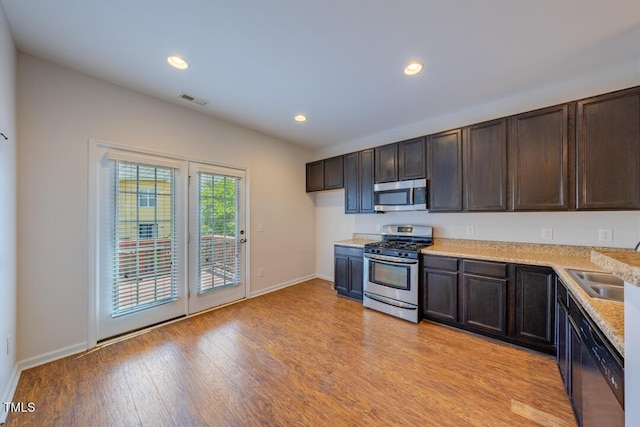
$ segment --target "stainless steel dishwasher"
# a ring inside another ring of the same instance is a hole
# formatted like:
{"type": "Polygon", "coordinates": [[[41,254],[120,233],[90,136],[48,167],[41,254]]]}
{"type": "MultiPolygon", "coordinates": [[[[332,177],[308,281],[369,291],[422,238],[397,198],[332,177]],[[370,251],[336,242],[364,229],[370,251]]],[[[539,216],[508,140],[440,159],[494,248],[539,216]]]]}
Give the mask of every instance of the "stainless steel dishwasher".
{"type": "Polygon", "coordinates": [[[614,350],[610,349],[598,330],[585,316],[581,315],[578,323],[581,337],[581,385],[582,427],[599,426],[613,427],[625,425],[624,406],[624,375],[623,362],[614,350]]]}

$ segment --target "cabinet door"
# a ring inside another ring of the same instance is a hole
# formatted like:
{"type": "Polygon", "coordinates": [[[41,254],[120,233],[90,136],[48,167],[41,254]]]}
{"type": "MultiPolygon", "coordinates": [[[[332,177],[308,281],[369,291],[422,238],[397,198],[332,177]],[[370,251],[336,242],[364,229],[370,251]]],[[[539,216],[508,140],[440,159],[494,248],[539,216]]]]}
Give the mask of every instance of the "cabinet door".
{"type": "Polygon", "coordinates": [[[399,179],[402,180],[419,179],[426,178],[427,167],[426,162],[426,145],[424,137],[417,138],[400,142],[398,147],[399,153],[399,179]]]}
{"type": "Polygon", "coordinates": [[[370,213],[374,212],[374,149],[368,149],[358,152],[348,154],[344,156],[344,177],[345,199],[345,213],[370,213]]]}
{"type": "Polygon", "coordinates": [[[558,368],[564,383],[565,390],[570,397],[571,393],[570,370],[570,354],[569,350],[570,338],[570,334],[569,313],[566,305],[567,297],[567,290],[561,282],[557,279],[556,284],[557,291],[556,308],[556,355],[558,368]]]}
{"type": "Polygon", "coordinates": [[[363,299],[363,256],[355,257],[351,256],[349,259],[349,275],[348,296],[354,299],[361,300],[363,299]]]}
{"type": "Polygon", "coordinates": [[[465,210],[470,211],[507,211],[507,118],[499,120],[475,125],[465,128],[463,157],[464,161],[464,188],[465,210]]]}
{"type": "Polygon", "coordinates": [[[559,302],[557,302],[556,309],[557,322],[556,333],[556,347],[557,351],[556,358],[559,371],[561,375],[566,392],[570,395],[569,363],[568,340],[569,332],[568,313],[566,308],[559,302]]]}
{"type": "Polygon", "coordinates": [[[311,192],[324,190],[324,161],[322,160],[312,162],[306,164],[306,192],[311,192]]]}
{"type": "Polygon", "coordinates": [[[456,323],[458,322],[458,272],[426,269],[423,269],[423,313],[425,317],[437,320],[441,320],[456,323]]]}
{"type": "Polygon", "coordinates": [[[398,173],[398,144],[394,143],[378,147],[375,148],[375,182],[378,183],[398,181],[399,176],[398,173]]]}
{"type": "Polygon", "coordinates": [[[511,197],[513,210],[569,210],[568,184],[569,174],[568,106],[564,104],[511,117],[511,132],[509,136],[509,149],[511,153],[510,171],[512,195],[511,197]]]}
{"type": "Polygon", "coordinates": [[[428,209],[432,212],[449,212],[462,211],[462,131],[458,129],[429,136],[428,149],[430,187],[429,192],[430,204],[428,209]]]}
{"type": "Polygon", "coordinates": [[[359,174],[359,153],[351,153],[344,156],[344,179],[345,201],[345,213],[358,213],[361,199],[359,174]]]}
{"type": "Polygon", "coordinates": [[[337,292],[340,295],[362,301],[363,283],[363,261],[364,249],[362,248],[343,246],[338,245],[334,247],[334,281],[337,292]]]}
{"type": "Polygon", "coordinates": [[[374,149],[362,150],[359,154],[360,158],[360,168],[359,172],[360,184],[360,213],[374,213],[374,149]]]}
{"type": "Polygon", "coordinates": [[[541,350],[552,352],[554,347],[555,317],[555,274],[551,268],[516,266],[516,275],[515,338],[522,343],[531,345],[541,350]]]}
{"type": "Polygon", "coordinates": [[[349,262],[348,257],[336,255],[334,258],[334,282],[336,291],[341,295],[348,295],[349,270],[349,262]]]}
{"type": "Polygon", "coordinates": [[[581,367],[581,349],[582,345],[580,335],[576,321],[572,316],[569,316],[570,330],[570,342],[569,346],[570,360],[570,367],[571,371],[570,375],[571,391],[570,395],[578,421],[578,425],[582,425],[582,400],[581,367]]]}
{"type": "Polygon", "coordinates": [[[502,336],[505,336],[507,332],[507,321],[506,317],[507,309],[507,279],[499,279],[465,274],[463,277],[463,323],[467,328],[502,336]]]}
{"type": "Polygon", "coordinates": [[[326,190],[343,188],[343,175],[344,171],[343,160],[343,156],[339,156],[331,158],[324,160],[324,189],[326,190]]]}
{"type": "Polygon", "coordinates": [[[640,209],[640,88],[627,90],[579,101],[577,117],[578,123],[577,179],[578,187],[578,209],[640,209]]]}

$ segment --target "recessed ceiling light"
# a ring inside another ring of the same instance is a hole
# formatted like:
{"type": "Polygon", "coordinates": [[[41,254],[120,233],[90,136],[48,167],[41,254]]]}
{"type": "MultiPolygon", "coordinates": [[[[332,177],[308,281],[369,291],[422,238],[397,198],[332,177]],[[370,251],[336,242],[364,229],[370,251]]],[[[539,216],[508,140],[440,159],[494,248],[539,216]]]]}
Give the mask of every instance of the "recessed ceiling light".
{"type": "Polygon", "coordinates": [[[300,122],[304,122],[308,119],[307,118],[306,116],[302,114],[299,114],[294,117],[294,119],[295,121],[300,122]]]}
{"type": "Polygon", "coordinates": [[[417,74],[421,72],[423,68],[423,64],[422,64],[418,62],[414,62],[410,63],[405,67],[404,72],[407,75],[412,76],[417,74]]]}
{"type": "Polygon", "coordinates": [[[179,56],[171,56],[167,58],[167,61],[172,67],[182,70],[188,69],[189,65],[186,60],[179,56]]]}

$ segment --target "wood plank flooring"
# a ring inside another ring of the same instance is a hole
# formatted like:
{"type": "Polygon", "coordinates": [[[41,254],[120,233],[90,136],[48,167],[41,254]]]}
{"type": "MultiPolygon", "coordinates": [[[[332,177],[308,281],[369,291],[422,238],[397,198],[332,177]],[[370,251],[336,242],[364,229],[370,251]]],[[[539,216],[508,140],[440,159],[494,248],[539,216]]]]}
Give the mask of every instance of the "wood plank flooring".
{"type": "Polygon", "coordinates": [[[572,426],[576,425],[553,358],[427,322],[416,325],[362,307],[359,303],[336,296],[329,282],[317,279],[151,330],[134,337],[23,372],[13,402],[35,403],[35,413],[10,412],[6,426],[330,426],[518,426],[535,425],[572,426]]]}

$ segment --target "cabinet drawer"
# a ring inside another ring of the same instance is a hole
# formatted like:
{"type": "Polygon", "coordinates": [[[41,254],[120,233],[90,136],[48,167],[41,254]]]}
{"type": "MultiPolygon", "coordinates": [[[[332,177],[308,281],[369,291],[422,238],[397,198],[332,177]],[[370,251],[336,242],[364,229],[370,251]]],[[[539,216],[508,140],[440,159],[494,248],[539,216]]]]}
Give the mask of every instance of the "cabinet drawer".
{"type": "Polygon", "coordinates": [[[334,254],[337,255],[350,256],[359,257],[363,256],[364,252],[364,250],[365,249],[356,247],[346,246],[335,245],[334,248],[334,254]]]}
{"type": "Polygon", "coordinates": [[[506,278],[508,275],[508,265],[504,263],[489,262],[481,261],[463,260],[463,272],[466,274],[473,274],[478,275],[495,277],[502,278],[506,278]]]}
{"type": "Polygon", "coordinates": [[[441,257],[435,256],[423,256],[423,267],[428,268],[453,271],[458,271],[458,259],[456,258],[441,257]]]}

